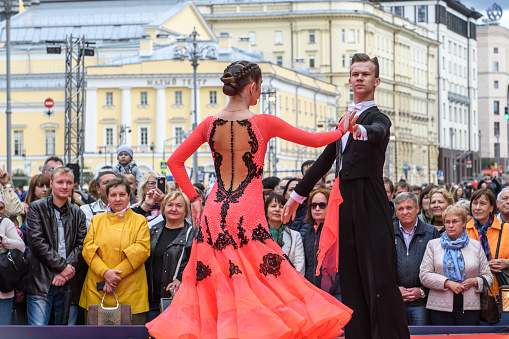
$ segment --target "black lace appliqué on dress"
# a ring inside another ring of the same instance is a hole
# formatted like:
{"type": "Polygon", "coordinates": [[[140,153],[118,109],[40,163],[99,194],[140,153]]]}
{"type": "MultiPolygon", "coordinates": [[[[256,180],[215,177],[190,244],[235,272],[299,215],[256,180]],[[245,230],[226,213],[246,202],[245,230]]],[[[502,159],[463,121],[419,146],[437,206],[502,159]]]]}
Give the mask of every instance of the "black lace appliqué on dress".
{"type": "Polygon", "coordinates": [[[223,232],[219,233],[217,238],[213,245],[211,246],[216,250],[222,250],[227,247],[225,246],[232,245],[233,245],[236,250],[238,247],[232,236],[228,231],[229,230],[224,230],[223,232]]]}
{"type": "Polygon", "coordinates": [[[242,226],[244,220],[244,216],[241,216],[238,223],[237,228],[239,231],[237,235],[240,241],[240,247],[247,244],[248,243],[248,239],[245,234],[246,231],[242,226]]]}
{"type": "Polygon", "coordinates": [[[281,264],[284,259],[283,256],[279,255],[275,253],[267,253],[263,258],[263,262],[260,266],[260,273],[265,274],[263,275],[267,276],[267,274],[272,274],[276,277],[277,277],[281,274],[280,270],[281,268],[281,264]]]}
{"type": "Polygon", "coordinates": [[[207,245],[208,244],[212,246],[213,244],[212,237],[209,226],[207,217],[206,215],[204,219],[205,221],[206,229],[206,233],[208,237],[207,241],[207,245]]]}
{"type": "Polygon", "coordinates": [[[272,239],[272,236],[269,231],[268,231],[260,224],[255,228],[253,229],[252,234],[252,240],[256,240],[261,242],[265,244],[265,240],[268,239],[272,239]]]}
{"type": "Polygon", "coordinates": [[[200,261],[197,261],[197,268],[196,266],[197,274],[197,282],[201,281],[202,280],[211,275],[211,270],[209,266],[204,264],[200,261]]]}
{"type": "Polygon", "coordinates": [[[239,267],[240,266],[235,265],[230,259],[229,262],[229,276],[231,279],[233,275],[236,274],[242,274],[242,272],[239,267]]]}

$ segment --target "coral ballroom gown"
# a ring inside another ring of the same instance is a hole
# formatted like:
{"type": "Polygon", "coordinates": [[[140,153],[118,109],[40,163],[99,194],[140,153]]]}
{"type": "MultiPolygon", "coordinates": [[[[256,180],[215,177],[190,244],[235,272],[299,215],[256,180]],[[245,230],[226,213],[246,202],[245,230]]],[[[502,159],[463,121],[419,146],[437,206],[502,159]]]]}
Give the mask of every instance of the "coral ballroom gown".
{"type": "Polygon", "coordinates": [[[256,115],[249,119],[234,121],[224,120],[211,116],[202,122],[174,153],[168,161],[169,168],[185,194],[191,198],[197,195],[185,171],[184,163],[203,142],[208,142],[212,153],[217,179],[208,197],[188,263],[184,271],[181,285],[170,306],[158,318],[147,324],[150,334],[156,338],[257,338],[261,339],[288,338],[334,338],[341,334],[344,326],[351,318],[352,311],[327,293],[310,284],[292,265],[277,243],[272,239],[265,216],[262,189],[262,171],[268,140],[277,136],[289,141],[309,146],[318,147],[331,143],[343,135],[339,130],[321,133],[309,133],[298,129],[272,115],[256,115]]]}

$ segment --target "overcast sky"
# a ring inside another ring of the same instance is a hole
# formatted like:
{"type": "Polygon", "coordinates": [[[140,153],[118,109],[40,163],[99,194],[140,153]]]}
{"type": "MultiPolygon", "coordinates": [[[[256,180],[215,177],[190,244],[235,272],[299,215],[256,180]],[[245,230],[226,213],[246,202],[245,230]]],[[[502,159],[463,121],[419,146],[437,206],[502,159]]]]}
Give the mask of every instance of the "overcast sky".
{"type": "Polygon", "coordinates": [[[487,9],[492,6],[494,2],[498,4],[503,9],[503,13],[502,17],[500,21],[501,25],[505,26],[505,27],[509,28],[509,1],[505,0],[499,0],[495,1],[491,0],[460,0],[460,2],[469,8],[473,7],[473,8],[484,16],[479,20],[487,19],[486,12],[487,9]]]}

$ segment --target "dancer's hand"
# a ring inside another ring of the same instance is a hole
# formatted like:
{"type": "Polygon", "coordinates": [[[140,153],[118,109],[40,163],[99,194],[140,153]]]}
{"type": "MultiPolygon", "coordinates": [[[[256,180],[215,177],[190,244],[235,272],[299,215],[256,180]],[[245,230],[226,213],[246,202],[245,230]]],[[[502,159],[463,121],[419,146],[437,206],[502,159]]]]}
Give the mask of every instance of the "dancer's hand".
{"type": "Polygon", "coordinates": [[[294,220],[296,215],[296,211],[299,205],[294,199],[290,198],[289,198],[283,209],[282,218],[282,222],[283,224],[287,224],[290,220],[294,220]]]}
{"type": "Polygon", "coordinates": [[[191,205],[191,211],[193,224],[195,227],[199,227],[202,214],[203,210],[201,199],[196,199],[191,205]]]}
{"type": "Polygon", "coordinates": [[[352,132],[354,140],[356,140],[360,139],[361,135],[362,135],[362,131],[359,125],[355,124],[355,128],[352,132]]]}
{"type": "Polygon", "coordinates": [[[352,113],[351,113],[349,117],[349,123],[347,128],[345,124],[345,130],[350,131],[348,132],[354,133],[358,129],[360,130],[357,125],[356,122],[359,117],[360,116],[352,113]]]}

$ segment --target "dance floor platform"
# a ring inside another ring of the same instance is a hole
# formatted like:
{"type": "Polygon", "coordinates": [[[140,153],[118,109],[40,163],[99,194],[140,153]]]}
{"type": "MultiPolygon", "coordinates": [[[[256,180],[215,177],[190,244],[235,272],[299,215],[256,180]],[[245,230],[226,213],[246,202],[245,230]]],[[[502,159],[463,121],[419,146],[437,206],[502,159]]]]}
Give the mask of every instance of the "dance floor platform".
{"type": "MultiPolygon", "coordinates": [[[[62,338],[83,339],[145,339],[149,337],[147,329],[143,326],[0,326],[0,339],[58,339],[62,338]]],[[[509,339],[509,327],[505,326],[454,326],[449,327],[433,326],[410,326],[411,339],[509,339]]]]}

